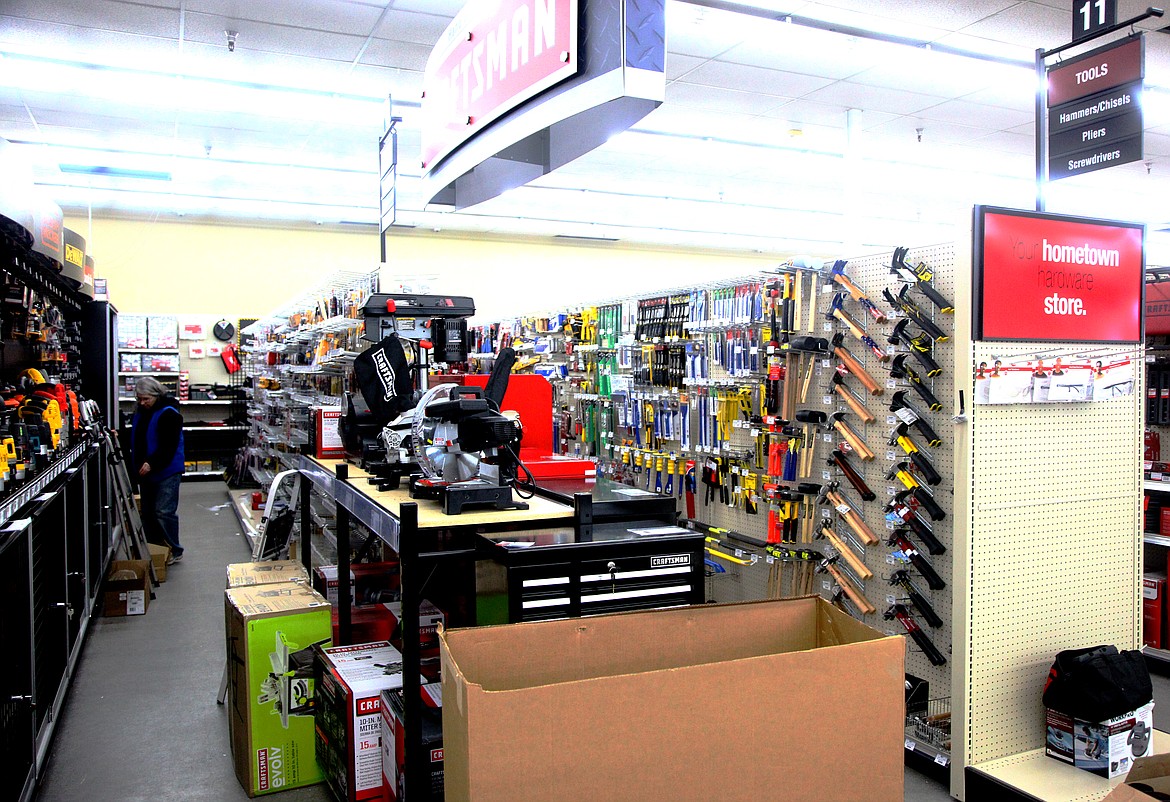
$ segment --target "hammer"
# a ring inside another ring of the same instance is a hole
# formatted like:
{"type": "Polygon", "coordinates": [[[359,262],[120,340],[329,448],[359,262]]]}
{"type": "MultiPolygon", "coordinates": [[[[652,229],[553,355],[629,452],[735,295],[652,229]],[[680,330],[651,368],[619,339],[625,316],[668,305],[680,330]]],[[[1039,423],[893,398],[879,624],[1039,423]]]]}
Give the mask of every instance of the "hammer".
{"type": "Polygon", "coordinates": [[[824,412],[817,410],[798,410],[795,415],[795,420],[803,424],[803,446],[801,454],[800,476],[807,477],[811,474],[816,445],[816,437],[810,437],[809,428],[811,424],[815,428],[826,422],[827,417],[824,412]]]}
{"type": "Polygon", "coordinates": [[[820,527],[819,534],[830,542],[833,547],[850,566],[861,580],[868,580],[874,576],[873,572],[869,569],[843,538],[838,535],[828,524],[824,524],[820,527]]]}
{"type": "Polygon", "coordinates": [[[847,479],[864,501],[875,501],[876,496],[853,466],[849,462],[846,456],[840,450],[834,450],[827,462],[831,465],[840,469],[847,479]]]}
{"type": "Polygon", "coordinates": [[[919,326],[928,337],[937,342],[945,342],[950,338],[938,325],[933,322],[917,303],[909,294],[909,285],[903,285],[896,298],[888,289],[883,289],[883,296],[892,306],[901,308],[905,314],[919,326]]]}
{"type": "Polygon", "coordinates": [[[913,407],[906,398],[907,390],[894,392],[889,410],[897,414],[899,418],[916,427],[925,439],[929,447],[939,447],[942,443],[941,439],[918,410],[913,407]]]}
{"type": "Polygon", "coordinates": [[[833,280],[847,291],[854,300],[859,302],[875,319],[879,323],[886,323],[888,319],[885,313],[875,305],[871,299],[850,279],[844,273],[844,269],[848,261],[844,260],[837,260],[832,268],[831,275],[833,280]]]}
{"type": "Polygon", "coordinates": [[[919,347],[907,333],[906,328],[910,322],[910,318],[904,318],[896,324],[888,340],[891,344],[900,344],[909,349],[922,365],[928,377],[939,376],[943,370],[927,351],[926,349],[919,347]]]}
{"type": "Polygon", "coordinates": [[[833,392],[840,396],[855,414],[865,423],[870,423],[876,420],[875,416],[871,413],[860,399],[851,391],[838,371],[834,371],[831,379],[833,392]]]}
{"type": "Polygon", "coordinates": [[[826,315],[826,319],[836,319],[842,321],[854,337],[870,348],[878,360],[883,362],[888,361],[890,357],[877,343],[873,338],[868,336],[861,327],[843,308],[844,293],[837,293],[826,315]]]}
{"type": "Polygon", "coordinates": [[[886,519],[894,523],[907,526],[914,534],[927,548],[931,555],[940,555],[947,551],[946,547],[937,539],[929,525],[916,514],[914,510],[906,501],[912,495],[911,491],[905,490],[896,494],[893,499],[887,506],[886,519]]]}
{"type": "Polygon", "coordinates": [[[863,615],[867,615],[876,612],[876,608],[835,565],[837,557],[824,559],[818,566],[818,572],[825,572],[829,573],[854,604],[861,610],[863,615]]]}
{"type": "Polygon", "coordinates": [[[897,549],[921,574],[932,590],[941,590],[946,588],[946,583],[937,573],[926,559],[908,538],[904,529],[896,529],[891,534],[887,543],[897,549]]]}
{"type": "Polygon", "coordinates": [[[874,461],[875,455],[865,442],[844,420],[847,413],[843,412],[834,412],[829,417],[833,426],[849,444],[862,461],[874,461]]]}
{"type": "Polygon", "coordinates": [[[890,373],[893,378],[904,378],[910,383],[931,411],[937,411],[942,409],[942,404],[925,385],[921,378],[913,368],[905,364],[907,354],[900,354],[894,358],[890,368],[890,373]]]}
{"type": "Polygon", "coordinates": [[[886,475],[887,479],[898,479],[910,491],[913,498],[927,513],[932,521],[940,521],[946,517],[946,513],[937,503],[934,498],[909,472],[907,462],[899,462],[886,475]]]}
{"type": "Polygon", "coordinates": [[[855,375],[871,395],[877,396],[883,394],[883,389],[864,368],[858,359],[843,344],[843,333],[837,332],[834,336],[831,343],[833,352],[841,361],[851,374],[855,375]]]}
{"type": "Polygon", "coordinates": [[[913,584],[907,571],[903,569],[899,569],[890,576],[889,582],[890,586],[898,586],[904,591],[911,602],[917,608],[928,625],[934,628],[940,628],[944,622],[937,614],[935,610],[913,584]]]}
{"type": "Polygon", "coordinates": [[[939,484],[942,478],[930,461],[918,448],[908,434],[908,426],[904,423],[896,426],[891,435],[888,444],[901,446],[928,484],[934,486],[939,484]]]}
{"type": "Polygon", "coordinates": [[[903,604],[894,604],[888,608],[883,617],[887,620],[897,619],[923,652],[932,665],[939,666],[945,665],[947,661],[944,655],[938,650],[929,637],[921,628],[903,604]]]}
{"type": "Polygon", "coordinates": [[[861,542],[867,546],[879,544],[880,540],[852,505],[848,504],[846,500],[839,491],[840,487],[840,482],[832,482],[825,486],[818,498],[819,503],[831,503],[861,542]]]}

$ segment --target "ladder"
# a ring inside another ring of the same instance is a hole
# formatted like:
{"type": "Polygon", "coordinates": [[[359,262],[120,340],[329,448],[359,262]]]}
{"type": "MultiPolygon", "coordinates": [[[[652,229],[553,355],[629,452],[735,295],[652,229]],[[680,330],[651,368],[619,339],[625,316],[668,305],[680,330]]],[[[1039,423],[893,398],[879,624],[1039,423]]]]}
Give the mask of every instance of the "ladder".
{"type": "MultiPolygon", "coordinates": [[[[143,524],[135,501],[127,464],[116,433],[98,417],[95,424],[105,442],[113,492],[111,540],[117,544],[117,553],[125,555],[128,559],[148,561],[152,588],[160,585],[156,575],[145,535],[143,524]]],[[[152,590],[151,599],[156,598],[152,590]]]]}

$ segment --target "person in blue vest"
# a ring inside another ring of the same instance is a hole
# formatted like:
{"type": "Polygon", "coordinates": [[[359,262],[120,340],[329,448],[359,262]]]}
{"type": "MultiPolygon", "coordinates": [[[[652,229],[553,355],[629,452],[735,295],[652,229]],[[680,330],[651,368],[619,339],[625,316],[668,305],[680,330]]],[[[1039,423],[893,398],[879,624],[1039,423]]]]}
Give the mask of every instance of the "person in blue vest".
{"type": "Polygon", "coordinates": [[[179,540],[179,521],[177,511],[180,485],[184,467],[183,419],[176,399],[167,393],[166,388],[153,377],[140,377],[135,384],[137,406],[132,418],[131,469],[139,484],[143,522],[148,542],[170,546],[171,552],[168,565],[182,560],[184,549],[179,540]]]}

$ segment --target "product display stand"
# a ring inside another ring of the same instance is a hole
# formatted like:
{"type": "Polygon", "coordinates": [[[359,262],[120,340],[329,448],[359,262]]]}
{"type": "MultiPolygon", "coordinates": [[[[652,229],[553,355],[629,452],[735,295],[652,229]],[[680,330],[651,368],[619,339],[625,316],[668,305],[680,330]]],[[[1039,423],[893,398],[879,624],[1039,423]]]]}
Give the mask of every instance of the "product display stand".
{"type": "MultiPolygon", "coordinates": [[[[954,585],[952,796],[964,800],[967,781],[976,790],[987,780],[1012,785],[1045,800],[1096,800],[1109,790],[1102,778],[1043,756],[1045,732],[1041,696],[1052,659],[1061,650],[1109,643],[1126,650],[1140,648],[1142,623],[1141,448],[1144,396],[1143,371],[1135,370],[1132,396],[1090,403],[975,405],[974,367],[981,361],[1101,348],[1087,343],[972,342],[972,271],[970,249],[963,246],[956,257],[956,363],[955,394],[946,401],[956,419],[954,585]]],[[[1135,365],[1143,362],[1143,346],[1110,346],[1128,352],[1135,365]]]]}
{"type": "MultiPolygon", "coordinates": [[[[601,507],[603,521],[595,524],[593,499],[589,493],[530,498],[528,510],[469,510],[460,515],[445,515],[435,500],[412,500],[407,490],[377,491],[368,481],[369,473],[342,461],[301,457],[302,482],[300,504],[307,510],[313,491],[335,500],[338,547],[338,636],[344,646],[352,635],[349,580],[350,556],[349,532],[352,522],[362,523],[399,557],[406,758],[409,776],[426,776],[426,763],[421,747],[419,607],[424,598],[435,602],[435,593],[475,598],[477,561],[503,562],[509,554],[497,539],[537,539],[523,554],[542,554],[563,573],[574,569],[562,567],[612,559],[622,566],[640,567],[636,560],[650,561],[655,553],[685,554],[694,571],[680,580],[677,567],[670,569],[670,585],[687,584],[687,593],[674,597],[673,603],[694,604],[703,602],[702,561],[702,535],[689,532],[643,536],[617,533],[672,523],[673,510],[660,517],[649,517],[644,506],[633,505],[623,520],[616,503],[608,502],[601,507]]],[[[655,581],[637,570],[639,587],[638,598],[621,600],[627,610],[661,605],[653,595],[645,595],[645,586],[655,581]]],[[[312,571],[311,518],[302,515],[300,532],[301,558],[307,570],[312,571]]],[[[448,627],[477,624],[474,609],[448,615],[448,627]]],[[[623,576],[614,576],[620,598],[623,576]]],[[[528,566],[508,567],[524,576],[528,566]]]]}

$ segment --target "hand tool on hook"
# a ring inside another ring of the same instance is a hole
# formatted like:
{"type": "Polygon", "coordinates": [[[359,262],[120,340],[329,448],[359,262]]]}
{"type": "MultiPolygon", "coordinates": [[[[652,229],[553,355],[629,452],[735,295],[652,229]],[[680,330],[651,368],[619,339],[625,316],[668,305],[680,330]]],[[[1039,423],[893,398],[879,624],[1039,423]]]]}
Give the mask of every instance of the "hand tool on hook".
{"type": "Polygon", "coordinates": [[[835,319],[842,321],[853,336],[868,347],[878,360],[884,362],[889,360],[889,356],[874,339],[865,333],[863,327],[843,309],[843,300],[846,293],[836,293],[829,310],[826,314],[826,318],[831,320],[835,319]]]}
{"type": "Polygon", "coordinates": [[[874,318],[876,322],[884,324],[888,319],[887,315],[870,299],[868,295],[857,286],[844,272],[847,262],[846,260],[836,260],[830,274],[833,281],[845,289],[853,299],[861,304],[874,318]]]}

